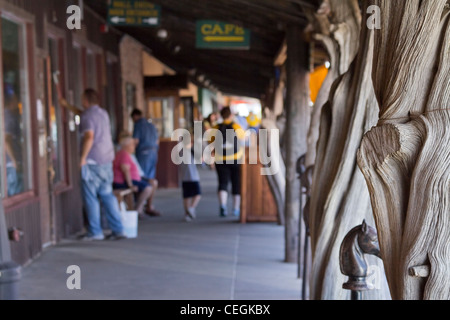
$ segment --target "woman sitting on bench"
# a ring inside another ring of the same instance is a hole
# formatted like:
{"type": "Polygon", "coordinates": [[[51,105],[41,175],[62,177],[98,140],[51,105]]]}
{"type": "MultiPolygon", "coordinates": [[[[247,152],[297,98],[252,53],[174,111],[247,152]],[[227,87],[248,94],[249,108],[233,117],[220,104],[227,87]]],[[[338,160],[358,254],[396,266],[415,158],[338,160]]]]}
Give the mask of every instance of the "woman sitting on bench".
{"type": "Polygon", "coordinates": [[[113,189],[132,189],[138,196],[135,210],[139,213],[139,217],[141,218],[145,217],[144,211],[145,205],[152,193],[152,188],[148,182],[141,179],[138,168],[132,158],[132,154],[134,154],[136,146],[135,140],[129,135],[123,135],[120,140],[120,145],[121,149],[117,152],[113,164],[114,178],[113,189]]]}

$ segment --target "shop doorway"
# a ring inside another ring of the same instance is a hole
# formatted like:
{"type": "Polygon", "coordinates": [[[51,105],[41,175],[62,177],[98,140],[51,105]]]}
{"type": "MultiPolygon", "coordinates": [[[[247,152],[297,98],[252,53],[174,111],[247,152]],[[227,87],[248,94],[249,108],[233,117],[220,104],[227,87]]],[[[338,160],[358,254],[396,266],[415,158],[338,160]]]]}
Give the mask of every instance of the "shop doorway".
{"type": "Polygon", "coordinates": [[[62,39],[48,37],[48,56],[44,59],[45,73],[45,99],[46,103],[43,107],[43,131],[46,137],[46,151],[44,157],[47,170],[47,192],[42,196],[47,196],[49,205],[48,211],[43,216],[44,220],[43,225],[47,225],[42,236],[47,242],[54,243],[58,241],[60,230],[59,226],[63,221],[61,214],[57,209],[57,195],[63,192],[68,187],[69,183],[66,152],[67,145],[66,136],[66,129],[67,125],[66,116],[66,110],[60,106],[59,99],[64,96],[64,43],[62,39]]]}

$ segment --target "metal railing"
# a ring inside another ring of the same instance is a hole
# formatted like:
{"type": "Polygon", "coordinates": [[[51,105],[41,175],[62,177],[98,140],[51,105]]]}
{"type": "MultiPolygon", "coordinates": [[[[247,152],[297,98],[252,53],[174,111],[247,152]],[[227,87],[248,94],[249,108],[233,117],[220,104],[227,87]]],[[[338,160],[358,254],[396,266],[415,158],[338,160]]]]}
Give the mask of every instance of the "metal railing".
{"type": "Polygon", "coordinates": [[[314,167],[312,166],[306,168],[305,161],[307,155],[304,155],[298,159],[296,169],[299,176],[300,184],[300,211],[298,229],[298,278],[302,280],[301,296],[302,300],[308,300],[308,282],[310,270],[309,269],[310,242],[309,219],[309,204],[311,192],[312,175],[314,167]],[[306,201],[304,205],[303,204],[304,197],[306,201]],[[303,232],[303,221],[304,223],[304,235],[303,232]]]}

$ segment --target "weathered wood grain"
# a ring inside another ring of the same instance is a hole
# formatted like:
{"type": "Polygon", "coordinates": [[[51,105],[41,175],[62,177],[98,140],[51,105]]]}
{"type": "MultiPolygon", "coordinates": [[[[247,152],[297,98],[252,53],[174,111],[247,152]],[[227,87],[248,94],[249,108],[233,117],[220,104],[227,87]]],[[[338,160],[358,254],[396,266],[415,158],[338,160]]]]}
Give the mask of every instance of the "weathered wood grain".
{"type": "MultiPolygon", "coordinates": [[[[342,285],[347,279],[341,273],[339,266],[339,248],[347,232],[359,224],[365,219],[370,225],[374,225],[370,202],[369,193],[361,173],[356,164],[356,156],[363,134],[376,124],[378,117],[374,110],[377,106],[371,78],[372,70],[373,40],[373,31],[363,27],[360,34],[360,41],[359,50],[356,58],[345,73],[335,81],[331,89],[329,100],[322,110],[319,141],[317,147],[317,155],[312,188],[310,218],[311,239],[313,252],[313,264],[311,280],[311,298],[329,300],[350,299],[350,292],[343,289],[342,285]]],[[[389,299],[390,295],[385,278],[380,280],[378,290],[369,291],[365,296],[366,299],[389,299]]],[[[375,258],[370,261],[371,265],[383,270],[382,261],[375,258]]],[[[352,1],[342,1],[341,5],[346,4],[349,8],[354,9],[352,1]]],[[[379,276],[384,276],[382,271],[379,276]]]]}
{"type": "Polygon", "coordinates": [[[306,153],[307,147],[307,133],[310,121],[309,94],[309,61],[310,55],[309,44],[302,40],[302,29],[295,26],[290,26],[287,31],[287,73],[286,132],[286,170],[285,223],[285,258],[286,262],[297,262],[298,258],[298,242],[300,202],[300,184],[296,170],[296,165],[298,158],[306,153]]]}
{"type": "Polygon", "coordinates": [[[331,86],[337,78],[346,72],[357,54],[359,45],[359,38],[361,19],[358,2],[355,0],[344,1],[340,0],[333,0],[329,1],[324,1],[318,12],[311,12],[311,9],[305,8],[309,18],[314,26],[316,34],[315,38],[323,44],[329,54],[331,66],[328,74],[320,90],[317,98],[312,110],[311,123],[308,134],[308,148],[306,160],[306,166],[314,165],[316,157],[316,148],[319,137],[322,108],[327,101],[330,94],[331,86]]]}
{"type": "Polygon", "coordinates": [[[358,163],[363,172],[370,190],[371,199],[379,235],[381,250],[393,299],[450,299],[450,195],[448,191],[450,186],[450,150],[448,146],[450,139],[450,12],[447,0],[410,0],[406,1],[372,0],[372,4],[380,6],[383,16],[381,28],[375,34],[373,81],[380,110],[380,123],[365,135],[358,156],[358,163]],[[428,278],[411,276],[411,267],[430,265],[428,278]]]}

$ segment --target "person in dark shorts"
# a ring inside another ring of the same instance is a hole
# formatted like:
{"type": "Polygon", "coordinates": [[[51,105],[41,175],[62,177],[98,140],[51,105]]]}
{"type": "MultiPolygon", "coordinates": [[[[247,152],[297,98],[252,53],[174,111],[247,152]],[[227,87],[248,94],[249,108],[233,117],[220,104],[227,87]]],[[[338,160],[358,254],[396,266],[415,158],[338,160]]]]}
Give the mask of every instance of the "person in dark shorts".
{"type": "Polygon", "coordinates": [[[194,161],[194,156],[192,148],[189,148],[190,155],[190,159],[189,163],[181,163],[178,168],[182,186],[183,202],[185,213],[185,221],[190,222],[196,218],[196,209],[201,199],[201,195],[200,178],[198,170],[196,165],[194,161]]]}
{"type": "Polygon", "coordinates": [[[218,134],[222,134],[223,140],[223,148],[222,152],[215,151],[215,165],[219,182],[218,194],[220,205],[220,216],[225,218],[228,214],[227,209],[228,188],[230,181],[232,185],[233,205],[233,216],[240,216],[241,188],[241,164],[239,163],[244,154],[245,140],[245,132],[240,125],[234,122],[234,116],[229,107],[224,107],[221,111],[223,122],[213,128],[219,131],[218,134]],[[227,130],[234,130],[235,136],[232,141],[227,141],[227,130]]]}

